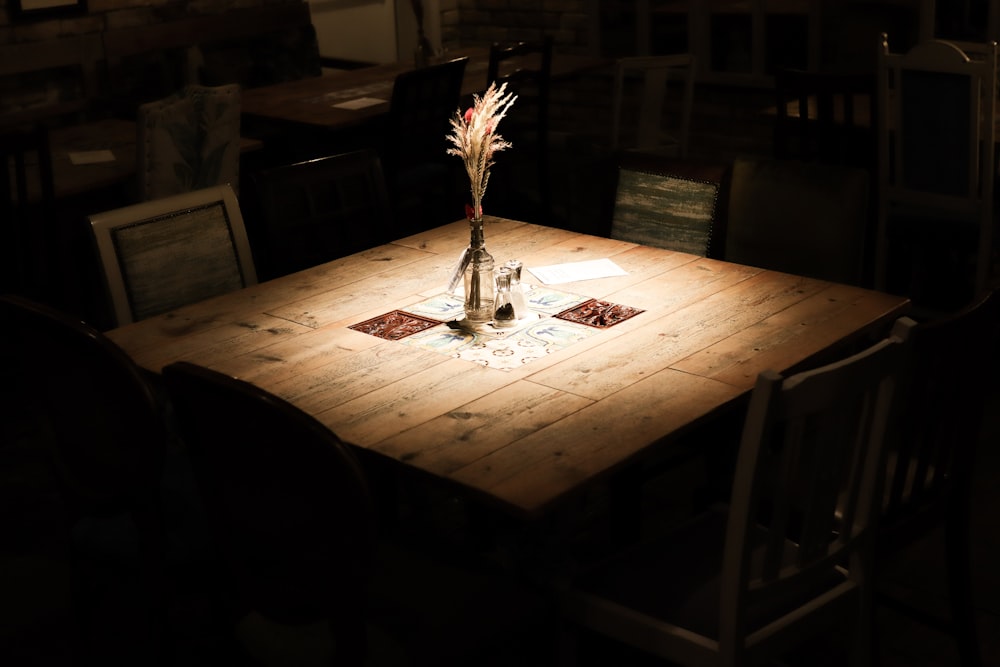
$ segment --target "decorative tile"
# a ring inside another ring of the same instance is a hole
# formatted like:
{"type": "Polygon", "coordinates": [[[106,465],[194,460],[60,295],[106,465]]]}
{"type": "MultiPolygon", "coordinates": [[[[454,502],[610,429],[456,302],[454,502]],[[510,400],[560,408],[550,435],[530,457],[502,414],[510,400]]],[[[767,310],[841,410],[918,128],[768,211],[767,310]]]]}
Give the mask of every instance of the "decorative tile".
{"type": "Polygon", "coordinates": [[[396,310],[366,321],[352,325],[348,328],[388,340],[399,340],[441,324],[440,321],[396,310]]]}
{"type": "Polygon", "coordinates": [[[554,315],[587,301],[590,297],[565,292],[542,286],[524,286],[525,299],[530,310],[550,315],[554,315]]]}
{"type": "Polygon", "coordinates": [[[464,315],[464,302],[462,296],[448,293],[441,293],[426,300],[406,307],[406,312],[440,321],[447,321],[464,315]]]}
{"type": "Polygon", "coordinates": [[[562,349],[597,333],[596,329],[550,318],[544,318],[502,339],[461,329],[438,328],[418,333],[400,342],[404,344],[431,350],[456,358],[501,370],[508,371],[562,349]]]}
{"type": "Polygon", "coordinates": [[[591,299],[581,304],[559,313],[556,318],[582,324],[601,329],[609,328],[645,311],[619,304],[602,301],[595,299],[591,299]]]}

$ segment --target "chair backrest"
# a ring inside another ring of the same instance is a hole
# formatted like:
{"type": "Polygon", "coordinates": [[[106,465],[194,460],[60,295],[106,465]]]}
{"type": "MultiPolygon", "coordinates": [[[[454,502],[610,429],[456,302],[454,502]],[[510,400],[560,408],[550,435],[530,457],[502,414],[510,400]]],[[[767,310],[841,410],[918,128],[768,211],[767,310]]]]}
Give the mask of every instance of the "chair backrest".
{"type": "Polygon", "coordinates": [[[237,83],[214,87],[193,85],[176,94],[160,100],[141,105],[138,110],[137,165],[139,176],[139,196],[143,201],[227,183],[239,191],[241,88],[237,83]]]}
{"type": "Polygon", "coordinates": [[[766,645],[778,633],[795,634],[795,625],[830,606],[853,600],[853,610],[860,610],[872,554],[871,539],[883,451],[900,376],[906,364],[907,333],[916,323],[904,318],[893,336],[843,360],[786,377],[771,371],[761,372],[751,395],[737,458],[726,536],[721,585],[720,644],[721,652],[752,652],[756,644],[766,645]]]}
{"type": "Polygon", "coordinates": [[[983,294],[962,310],[942,318],[921,323],[912,332],[911,361],[906,383],[905,402],[898,421],[898,434],[888,452],[882,517],[880,521],[880,541],[884,547],[891,548],[926,533],[945,519],[970,511],[973,470],[985,409],[985,399],[992,387],[1000,346],[1000,293],[995,289],[983,294]]]}
{"type": "Polygon", "coordinates": [[[132,205],[95,214],[88,217],[117,326],[164,313],[182,306],[255,284],[257,280],[251,252],[239,205],[231,187],[223,185],[132,205]]]}
{"type": "Polygon", "coordinates": [[[775,91],[776,113],[774,132],[774,156],[783,159],[793,158],[839,164],[863,166],[874,170],[876,153],[874,135],[874,124],[876,117],[876,78],[873,72],[821,72],[792,69],[781,69],[775,73],[775,91]]]}
{"type": "Polygon", "coordinates": [[[0,231],[4,239],[0,273],[0,286],[7,290],[21,292],[35,288],[37,276],[33,275],[37,259],[42,258],[44,248],[41,243],[46,227],[52,224],[51,216],[54,211],[54,184],[52,158],[48,130],[43,124],[37,124],[30,130],[14,130],[0,133],[0,231]]]}
{"type": "MultiPolygon", "coordinates": [[[[248,383],[187,362],[176,362],[164,368],[163,377],[219,550],[226,566],[226,579],[243,613],[255,611],[274,623],[302,625],[327,618],[337,635],[337,650],[363,651],[367,585],[373,550],[375,521],[367,482],[355,456],[328,428],[285,401],[248,383]]],[[[362,664],[338,657],[336,664],[362,664]]]]}
{"type": "Polygon", "coordinates": [[[464,57],[400,73],[394,81],[386,127],[379,143],[383,170],[393,207],[394,221],[402,235],[433,227],[454,219],[462,209],[461,202],[467,199],[467,183],[459,189],[457,175],[461,164],[446,154],[449,122],[460,106],[463,82],[468,58],[464,57]]]}
{"type": "Polygon", "coordinates": [[[612,98],[612,119],[610,143],[612,150],[631,149],[648,152],[653,150],[662,151],[680,157],[686,157],[689,149],[695,66],[694,55],[687,53],[658,56],[642,56],[621,58],[616,62],[612,98]],[[669,92],[677,92],[677,107],[667,104],[669,92]],[[634,128],[634,132],[623,132],[624,127],[634,128]],[[679,82],[680,86],[676,91],[671,82],[679,82]],[[633,85],[637,80],[638,88],[633,85]]]}
{"type": "Polygon", "coordinates": [[[614,188],[610,232],[612,238],[704,256],[722,256],[725,245],[726,203],[728,195],[731,166],[727,163],[713,163],[624,152],[619,157],[616,183],[614,188]]]}
{"type": "MultiPolygon", "coordinates": [[[[541,215],[546,217],[551,211],[551,199],[549,170],[550,114],[553,39],[550,34],[538,40],[491,44],[487,72],[487,83],[507,84],[507,90],[517,96],[516,102],[508,111],[502,123],[501,134],[513,144],[514,150],[494,168],[498,188],[506,188],[506,194],[494,199],[494,208],[511,204],[518,187],[513,172],[523,170],[533,172],[530,188],[536,189],[541,215]],[[524,164],[531,164],[526,170],[524,164]]],[[[520,215],[519,209],[510,208],[511,214],[520,215]]]]}
{"type": "Polygon", "coordinates": [[[375,246],[390,240],[392,213],[380,160],[375,150],[365,149],[262,170],[253,174],[251,189],[256,206],[247,218],[259,279],[268,279],[300,270],[375,246]]]}
{"type": "Polygon", "coordinates": [[[729,261],[855,285],[863,283],[865,274],[865,243],[868,232],[870,174],[863,168],[789,160],[739,157],[734,162],[729,199],[724,258],[729,261]]]}
{"type": "Polygon", "coordinates": [[[995,166],[994,150],[997,85],[997,44],[988,44],[980,55],[972,59],[954,44],[941,40],[923,40],[905,54],[890,53],[887,35],[881,35],[877,87],[879,174],[879,205],[876,268],[877,286],[885,286],[888,257],[888,220],[901,208],[917,210],[921,218],[939,218],[946,223],[973,223],[976,240],[976,290],[984,290],[988,279],[992,237],[995,166]]]}
{"type": "Polygon", "coordinates": [[[0,338],[2,342],[5,385],[2,417],[6,425],[20,424],[22,436],[48,454],[56,480],[66,500],[66,510],[78,516],[142,509],[154,513],[163,460],[165,439],[159,404],[151,387],[129,356],[98,331],[81,321],[20,296],[0,295],[0,338]]]}
{"type": "Polygon", "coordinates": [[[386,172],[392,175],[411,166],[429,162],[445,163],[446,137],[450,129],[449,120],[459,107],[464,76],[468,58],[462,57],[445,62],[403,72],[396,76],[392,89],[383,157],[386,172]]]}

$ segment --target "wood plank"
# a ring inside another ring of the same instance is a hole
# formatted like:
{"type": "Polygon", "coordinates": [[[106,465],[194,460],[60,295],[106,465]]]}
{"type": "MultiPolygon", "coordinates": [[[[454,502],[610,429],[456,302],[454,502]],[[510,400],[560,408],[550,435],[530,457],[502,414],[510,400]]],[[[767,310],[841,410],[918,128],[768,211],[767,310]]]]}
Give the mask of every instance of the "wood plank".
{"type": "Polygon", "coordinates": [[[844,285],[832,285],[826,289],[716,344],[706,348],[672,365],[676,369],[738,385],[751,385],[762,370],[788,371],[804,364],[825,363],[831,359],[814,359],[816,350],[837,349],[850,351],[849,344],[857,339],[858,323],[879,320],[888,323],[881,332],[867,332],[865,336],[886,335],[890,322],[904,313],[895,297],[875,292],[862,292],[844,285]]]}
{"type": "Polygon", "coordinates": [[[678,433],[741,394],[740,390],[728,385],[667,369],[566,417],[478,460],[453,474],[453,480],[496,498],[509,499],[519,512],[532,515],[567,495],[584,488],[630,462],[643,452],[653,453],[664,433],[678,433]]]}
{"type": "Polygon", "coordinates": [[[529,435],[591,404],[590,400],[527,382],[520,382],[502,387],[486,395],[378,443],[373,449],[390,457],[412,463],[420,459],[424,469],[435,474],[446,476],[483,458],[509,446],[512,442],[529,435]],[[430,443],[416,451],[413,442],[430,443]]]}
{"type": "Polygon", "coordinates": [[[719,341],[728,338],[803,299],[805,294],[822,290],[828,283],[806,278],[791,277],[771,272],[761,272],[725,290],[717,291],[678,310],[665,313],[651,312],[633,318],[613,328],[619,335],[592,349],[588,355],[577,356],[531,376],[532,381],[597,400],[604,398],[667,367],[676,362],[719,341]],[[627,333],[628,344],[622,344],[617,338],[627,333]]]}

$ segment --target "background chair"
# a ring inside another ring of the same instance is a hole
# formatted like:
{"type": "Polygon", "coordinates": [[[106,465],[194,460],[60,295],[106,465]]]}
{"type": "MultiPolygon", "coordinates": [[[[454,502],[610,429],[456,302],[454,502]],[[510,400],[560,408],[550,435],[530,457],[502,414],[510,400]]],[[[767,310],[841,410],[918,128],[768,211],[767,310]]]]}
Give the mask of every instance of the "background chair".
{"type": "Polygon", "coordinates": [[[936,628],[951,632],[957,642],[962,665],[969,667],[982,664],[975,619],[970,547],[970,516],[976,452],[984,420],[985,403],[995,371],[1000,339],[1000,294],[992,289],[956,313],[918,325],[912,332],[911,362],[906,376],[904,408],[898,422],[899,431],[888,451],[885,490],[877,538],[877,577],[880,601],[936,628]],[[944,526],[944,550],[949,616],[943,619],[936,613],[937,602],[902,594],[893,564],[907,558],[911,546],[944,526]]]}
{"type": "Polygon", "coordinates": [[[704,256],[721,256],[725,245],[725,214],[731,165],[626,153],[619,157],[612,203],[610,234],[612,238],[704,256]]]}
{"type": "Polygon", "coordinates": [[[111,306],[114,325],[119,326],[250,285],[257,283],[254,264],[239,205],[231,188],[227,185],[203,189],[90,215],[89,219],[111,306]]]}
{"type": "Polygon", "coordinates": [[[487,204],[483,208],[493,214],[545,224],[549,222],[552,212],[550,164],[550,120],[549,115],[553,40],[550,35],[538,40],[507,44],[493,43],[490,48],[486,82],[500,84],[507,83],[507,91],[517,95],[517,99],[501,122],[499,130],[502,136],[512,143],[512,149],[499,156],[492,170],[487,204]]]}
{"type": "Polygon", "coordinates": [[[459,108],[463,80],[468,58],[459,58],[447,62],[400,73],[394,81],[387,122],[380,146],[380,154],[394,211],[395,222],[399,236],[440,225],[462,216],[467,195],[467,185],[459,187],[458,175],[462,163],[445,154],[450,120],[459,108]]]}
{"type": "Polygon", "coordinates": [[[820,162],[865,167],[875,173],[875,156],[874,125],[876,116],[875,74],[855,72],[820,72],[791,69],[781,69],[775,73],[775,92],[776,114],[774,132],[774,156],[781,159],[815,160],[820,162]]]}
{"type": "Polygon", "coordinates": [[[923,41],[904,54],[890,53],[887,35],[881,35],[878,70],[878,121],[877,125],[879,189],[876,284],[879,288],[909,295],[920,306],[938,311],[955,309],[988,286],[992,246],[995,157],[994,152],[997,85],[997,45],[991,44],[984,56],[972,60],[952,43],[939,40],[923,41]]]}
{"type": "Polygon", "coordinates": [[[686,158],[689,149],[695,66],[694,56],[687,53],[660,56],[642,56],[621,58],[616,62],[612,98],[612,120],[610,146],[612,150],[630,149],[648,153],[655,152],[686,158]],[[677,104],[667,104],[670,94],[676,95],[677,104]],[[676,90],[672,82],[680,82],[680,88],[676,90]],[[625,129],[634,127],[634,132],[625,129]],[[638,89],[633,85],[638,82],[638,89]]]}
{"type": "Polygon", "coordinates": [[[259,279],[268,279],[290,273],[390,241],[392,229],[392,210],[379,157],[374,150],[367,149],[261,170],[252,175],[251,191],[256,205],[249,208],[255,212],[247,217],[259,279]]]}
{"type": "Polygon", "coordinates": [[[2,260],[0,264],[0,285],[3,289],[39,297],[43,295],[43,283],[46,277],[45,260],[48,255],[48,242],[51,238],[50,228],[54,223],[55,201],[52,158],[47,127],[37,123],[31,130],[11,130],[0,134],[0,222],[4,239],[2,260]]]}
{"type": "Polygon", "coordinates": [[[367,589],[374,554],[375,524],[367,483],[355,457],[330,430],[290,404],[250,384],[189,363],[178,362],[164,368],[163,375],[223,565],[219,594],[245,652],[264,664],[288,664],[295,654],[286,651],[306,651],[305,655],[326,655],[325,664],[362,665],[366,654],[367,589]]]}
{"type": "MultiPolygon", "coordinates": [[[[839,625],[853,625],[852,666],[869,662],[871,541],[881,454],[896,385],[905,361],[906,341],[894,336],[841,361],[787,377],[768,371],[760,374],[750,398],[728,507],[709,510],[584,572],[562,590],[562,613],[569,621],[675,663],[690,665],[758,664],[782,655],[796,644],[839,625]]],[[[915,325],[908,320],[897,334],[915,325]]]]}
{"type": "Polygon", "coordinates": [[[869,173],[861,168],[787,160],[741,157],[734,161],[728,207],[728,218],[724,259],[729,261],[849,284],[863,284],[865,280],[865,249],[869,226],[869,173]]]}
{"type": "Polygon", "coordinates": [[[137,168],[139,172],[139,199],[150,200],[226,183],[239,190],[241,92],[238,84],[213,87],[191,85],[176,94],[160,100],[139,105],[138,112],[137,168]]]}
{"type": "Polygon", "coordinates": [[[72,657],[72,664],[107,664],[107,656],[115,655],[129,663],[166,664],[169,656],[163,635],[169,597],[163,576],[167,544],[160,502],[160,485],[167,440],[156,393],[128,356],[96,330],[53,309],[20,296],[4,295],[0,297],[0,339],[4,383],[0,391],[0,465],[3,477],[0,552],[5,640],[22,630],[34,643],[57,644],[72,657]],[[130,633],[140,653],[120,655],[121,633],[130,633]],[[109,540],[107,526],[121,526],[109,540]]]}

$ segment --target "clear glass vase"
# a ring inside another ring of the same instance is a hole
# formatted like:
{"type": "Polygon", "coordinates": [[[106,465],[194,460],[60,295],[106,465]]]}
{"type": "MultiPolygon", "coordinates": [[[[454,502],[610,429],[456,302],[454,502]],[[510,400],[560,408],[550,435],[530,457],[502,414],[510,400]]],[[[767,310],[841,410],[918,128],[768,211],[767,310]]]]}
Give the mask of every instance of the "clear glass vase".
{"type": "Polygon", "coordinates": [[[483,224],[483,220],[480,216],[470,220],[471,235],[468,253],[468,261],[464,273],[464,311],[466,320],[475,323],[489,322],[492,318],[495,293],[494,260],[485,247],[483,224]]]}

